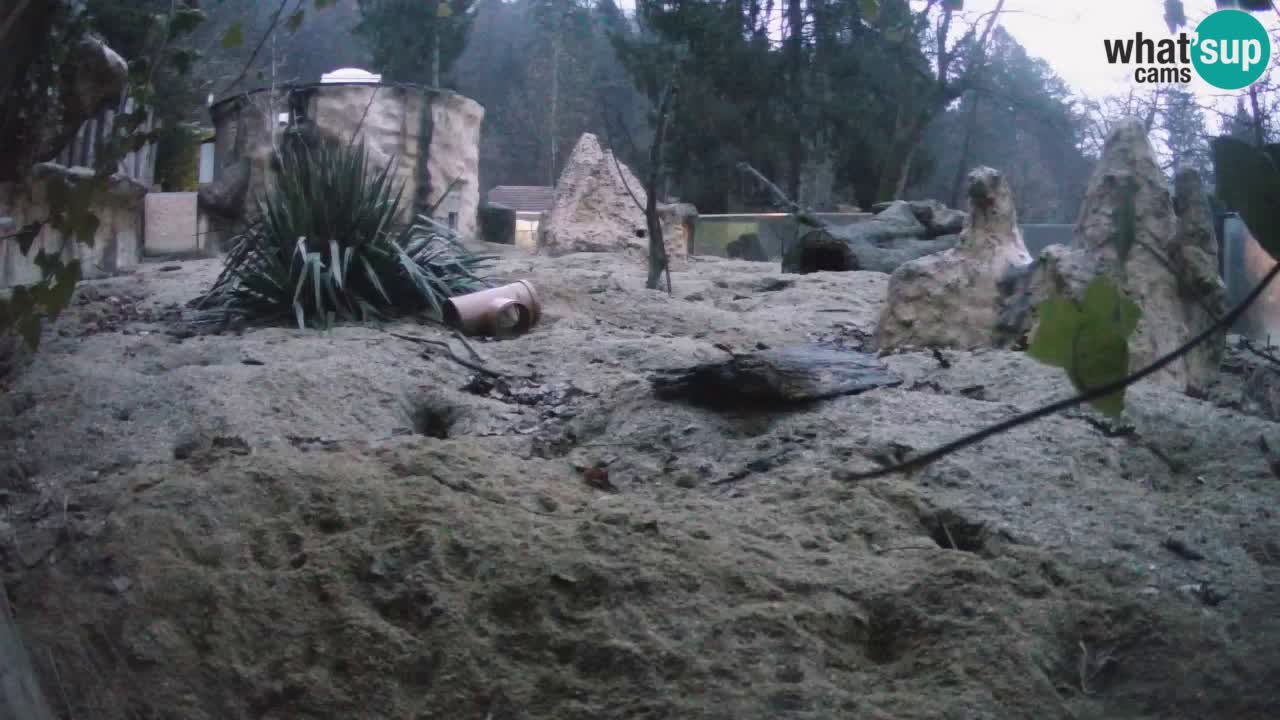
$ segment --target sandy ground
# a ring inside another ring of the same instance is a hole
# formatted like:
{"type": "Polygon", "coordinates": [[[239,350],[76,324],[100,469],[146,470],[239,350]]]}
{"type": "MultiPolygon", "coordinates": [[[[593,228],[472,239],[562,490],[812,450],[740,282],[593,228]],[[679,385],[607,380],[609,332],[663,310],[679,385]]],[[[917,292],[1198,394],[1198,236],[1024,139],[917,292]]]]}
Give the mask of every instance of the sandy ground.
{"type": "Polygon", "coordinates": [[[209,285],[217,261],[147,265],[135,275],[87,284],[30,367],[8,379],[0,414],[0,531],[6,585],[54,703],[68,718],[411,718],[415,719],[782,718],[936,719],[1093,718],[1280,718],[1280,530],[1277,424],[1239,412],[1230,375],[1215,402],[1142,385],[1129,395],[1134,432],[1114,433],[1083,411],[1048,419],[962,452],[914,476],[853,483],[846,476],[893,454],[934,445],[1070,391],[1060,373],[1012,352],[907,354],[885,358],[904,385],[822,402],[802,411],[729,415],[654,399],[646,379],[653,370],[724,358],[725,352],[819,341],[857,349],[873,330],[888,276],[871,273],[779,275],[776,265],[699,258],[673,277],[675,296],[642,289],[643,269],[615,256],[529,257],[512,253],[499,262],[502,276],[531,279],[543,295],[544,319],[529,336],[474,347],[510,384],[491,389],[461,364],[385,331],[449,340],[432,326],[340,327],[327,334],[275,327],[203,334],[175,308],[209,285]]]}

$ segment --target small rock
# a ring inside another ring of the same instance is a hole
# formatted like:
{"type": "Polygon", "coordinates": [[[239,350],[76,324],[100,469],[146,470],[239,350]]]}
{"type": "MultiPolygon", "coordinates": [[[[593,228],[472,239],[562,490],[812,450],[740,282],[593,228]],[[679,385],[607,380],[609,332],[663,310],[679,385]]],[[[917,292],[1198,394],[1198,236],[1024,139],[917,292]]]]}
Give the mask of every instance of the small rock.
{"type": "Polygon", "coordinates": [[[545,494],[540,494],[537,498],[537,502],[542,509],[547,512],[555,512],[559,510],[559,503],[553,498],[545,494]]]}
{"type": "Polygon", "coordinates": [[[1202,561],[1206,559],[1204,555],[1189,546],[1183,541],[1177,538],[1171,537],[1164,541],[1163,546],[1168,550],[1189,561],[1202,561]]]}
{"type": "Polygon", "coordinates": [[[775,292],[787,289],[792,287],[796,284],[794,280],[783,278],[768,278],[758,283],[755,289],[760,292],[775,292]]]}
{"type": "Polygon", "coordinates": [[[112,588],[119,594],[123,594],[131,588],[133,581],[126,577],[119,576],[111,579],[112,588]]]}
{"type": "Polygon", "coordinates": [[[180,439],[175,445],[173,451],[173,457],[178,460],[185,460],[190,458],[199,448],[201,443],[197,438],[191,437],[180,439]]]}
{"type": "Polygon", "coordinates": [[[701,292],[696,292],[685,296],[684,300],[691,302],[697,302],[705,300],[705,294],[701,292]]]}

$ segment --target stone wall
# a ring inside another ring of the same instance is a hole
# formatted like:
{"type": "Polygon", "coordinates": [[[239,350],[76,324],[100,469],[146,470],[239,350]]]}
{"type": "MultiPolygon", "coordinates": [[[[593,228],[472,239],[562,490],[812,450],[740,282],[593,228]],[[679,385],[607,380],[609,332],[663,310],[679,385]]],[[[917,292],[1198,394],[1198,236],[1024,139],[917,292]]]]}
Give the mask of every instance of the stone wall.
{"type": "MultiPolygon", "coordinates": [[[[52,227],[45,226],[28,253],[24,256],[16,242],[0,242],[0,289],[39,282],[43,275],[33,261],[40,250],[59,254],[64,260],[81,259],[83,278],[93,278],[132,270],[139,262],[143,223],[143,200],[147,189],[133,181],[119,176],[112,179],[108,192],[98,198],[92,208],[100,222],[92,247],[65,237],[52,227]]],[[[45,220],[49,215],[47,192],[50,177],[57,175],[75,182],[92,174],[89,170],[64,168],[54,164],[41,164],[28,182],[21,183],[0,183],[0,217],[10,218],[12,231],[31,223],[45,220]]]]}
{"type": "Polygon", "coordinates": [[[436,209],[435,218],[447,223],[452,213],[458,231],[466,237],[473,237],[480,197],[478,179],[479,139],[484,110],[477,102],[452,92],[405,85],[354,83],[296,86],[239,95],[215,104],[211,109],[216,132],[214,182],[202,194],[202,206],[212,196],[231,197],[232,213],[244,217],[265,189],[270,175],[273,150],[281,140],[280,114],[287,113],[295,127],[307,130],[322,138],[348,143],[355,134],[362,139],[372,160],[380,165],[393,164],[393,177],[404,186],[404,216],[406,220],[438,203],[453,182],[458,181],[447,199],[436,209]],[[237,163],[248,162],[248,180],[243,192],[232,192],[219,186],[233,180],[237,163]]]}
{"type": "Polygon", "coordinates": [[[198,211],[197,192],[175,192],[169,193],[153,192],[146,195],[144,203],[144,233],[143,256],[211,256],[217,249],[209,244],[209,227],[208,218],[198,211]]]}

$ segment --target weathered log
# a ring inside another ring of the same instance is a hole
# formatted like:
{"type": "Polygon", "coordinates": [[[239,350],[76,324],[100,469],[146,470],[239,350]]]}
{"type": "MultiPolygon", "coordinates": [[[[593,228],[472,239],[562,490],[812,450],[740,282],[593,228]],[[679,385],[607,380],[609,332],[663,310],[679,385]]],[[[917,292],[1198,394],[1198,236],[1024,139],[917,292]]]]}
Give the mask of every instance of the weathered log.
{"type": "Polygon", "coordinates": [[[782,260],[782,271],[786,273],[807,274],[822,271],[842,272],[860,270],[861,266],[849,243],[835,237],[825,230],[813,230],[803,236],[788,248],[782,260]]]}
{"type": "Polygon", "coordinates": [[[860,393],[874,388],[896,386],[902,382],[875,355],[813,345],[800,345],[735,356],[726,361],[660,371],[649,378],[655,394],[660,399],[682,401],[723,410],[780,407],[802,404],[827,398],[860,393]]]}

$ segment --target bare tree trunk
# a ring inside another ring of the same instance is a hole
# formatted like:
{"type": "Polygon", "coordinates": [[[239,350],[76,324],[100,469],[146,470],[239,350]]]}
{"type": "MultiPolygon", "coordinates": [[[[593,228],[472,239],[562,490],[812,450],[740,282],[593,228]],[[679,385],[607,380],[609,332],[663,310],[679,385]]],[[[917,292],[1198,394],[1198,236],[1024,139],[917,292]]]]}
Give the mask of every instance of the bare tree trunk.
{"type": "Polygon", "coordinates": [[[654,137],[650,152],[650,164],[646,187],[647,194],[645,212],[647,229],[649,240],[649,264],[646,285],[647,289],[658,289],[663,273],[668,272],[668,292],[671,292],[668,260],[663,233],[657,207],[659,189],[659,180],[663,163],[663,153],[667,122],[673,97],[678,92],[678,83],[672,79],[663,95],[658,110],[654,137]]]}
{"type": "MultiPolygon", "coordinates": [[[[970,46],[967,62],[960,76],[954,79],[950,79],[950,71],[957,57],[956,48],[948,50],[946,46],[951,27],[953,10],[945,3],[937,34],[935,85],[921,104],[902,132],[895,131],[895,138],[881,174],[877,199],[883,201],[901,198],[905,191],[914,155],[922,141],[929,122],[945,110],[948,104],[973,86],[985,61],[986,49],[994,27],[1004,9],[1006,0],[997,0],[995,8],[986,15],[985,28],[970,46]]],[[[975,28],[969,31],[969,36],[973,35],[975,28]]]]}
{"type": "Polygon", "coordinates": [[[549,108],[550,116],[550,153],[549,184],[554,187],[557,177],[559,116],[558,118],[559,100],[559,73],[561,44],[559,15],[555,14],[553,18],[552,37],[551,88],[549,108]]]}
{"type": "Polygon", "coordinates": [[[972,147],[972,141],[976,128],[980,95],[977,91],[971,93],[970,103],[966,117],[964,135],[956,170],[950,192],[950,201],[951,207],[960,207],[960,195],[968,168],[969,158],[972,147]]]}
{"type": "Polygon", "coordinates": [[[1249,96],[1251,105],[1252,119],[1251,128],[1254,135],[1253,141],[1256,146],[1262,148],[1265,144],[1265,130],[1262,113],[1260,105],[1258,87],[1256,84],[1249,87],[1249,96]]]}
{"type": "Polygon", "coordinates": [[[897,139],[892,144],[881,175],[877,200],[884,201],[900,199],[904,193],[915,153],[923,138],[924,133],[934,113],[925,108],[908,121],[909,125],[894,134],[897,139]]]}
{"type": "Polygon", "coordinates": [[[799,197],[802,169],[804,162],[804,142],[799,130],[801,126],[801,116],[806,105],[804,84],[803,29],[804,12],[801,0],[787,0],[786,12],[788,25],[788,33],[785,41],[790,75],[790,109],[796,126],[789,142],[789,163],[787,181],[789,191],[793,197],[799,197]]]}

